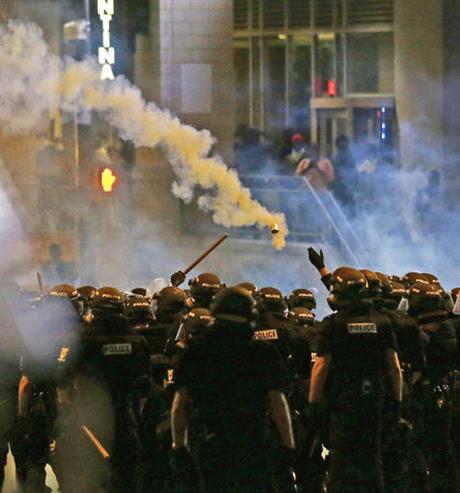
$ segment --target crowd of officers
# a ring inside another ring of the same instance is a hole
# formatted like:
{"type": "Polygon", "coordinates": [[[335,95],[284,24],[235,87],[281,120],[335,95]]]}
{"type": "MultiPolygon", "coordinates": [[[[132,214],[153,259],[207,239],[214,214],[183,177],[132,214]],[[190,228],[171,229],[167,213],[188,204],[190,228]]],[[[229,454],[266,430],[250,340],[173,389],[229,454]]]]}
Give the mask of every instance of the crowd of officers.
{"type": "Polygon", "coordinates": [[[3,475],[9,448],[14,457],[19,492],[47,493],[45,466],[52,466],[62,493],[84,492],[235,493],[456,493],[459,489],[457,462],[460,452],[460,406],[455,375],[459,364],[460,288],[447,293],[433,274],[411,272],[402,277],[345,267],[329,272],[322,253],[309,248],[309,257],[329,291],[328,303],[333,312],[321,321],[315,320],[316,299],[311,291],[298,288],[285,297],[275,287],[258,288],[249,281],[229,288],[213,273],[203,273],[192,279],[187,289],[177,287],[185,280],[181,272],[172,275],[171,285],[153,294],[139,287],[128,293],[109,287],[57,285],[44,295],[34,297],[12,284],[4,283],[1,290],[0,415],[0,456],[3,475]]]}

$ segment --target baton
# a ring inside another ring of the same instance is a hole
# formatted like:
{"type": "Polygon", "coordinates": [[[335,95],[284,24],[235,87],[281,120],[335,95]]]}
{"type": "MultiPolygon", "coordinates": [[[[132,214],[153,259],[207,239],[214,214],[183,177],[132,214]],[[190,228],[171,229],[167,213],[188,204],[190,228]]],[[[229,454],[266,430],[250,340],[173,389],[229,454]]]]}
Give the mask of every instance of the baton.
{"type": "Polygon", "coordinates": [[[82,424],[81,428],[87,437],[103,458],[103,459],[107,459],[111,457],[109,453],[103,445],[88,427],[82,424]]]}
{"type": "Polygon", "coordinates": [[[225,240],[228,238],[229,234],[227,233],[217,240],[202,254],[193,262],[182,271],[184,275],[186,275],[196,266],[200,263],[213,251],[225,240]]]}
{"type": "Polygon", "coordinates": [[[40,272],[36,272],[38,273],[36,274],[39,288],[40,296],[43,296],[44,291],[42,277],[40,272]]]}
{"type": "Polygon", "coordinates": [[[203,253],[194,261],[189,265],[182,271],[178,271],[171,276],[171,283],[173,286],[177,286],[181,284],[185,279],[187,274],[195,267],[200,263],[213,251],[226,239],[230,236],[227,233],[217,240],[203,253]]]}

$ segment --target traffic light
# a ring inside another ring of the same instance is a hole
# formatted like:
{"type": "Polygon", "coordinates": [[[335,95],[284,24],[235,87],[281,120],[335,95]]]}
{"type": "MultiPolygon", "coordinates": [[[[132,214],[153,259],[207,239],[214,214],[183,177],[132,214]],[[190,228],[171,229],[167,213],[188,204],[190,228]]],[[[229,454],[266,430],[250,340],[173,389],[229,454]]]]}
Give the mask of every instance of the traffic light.
{"type": "Polygon", "coordinates": [[[100,185],[103,192],[108,193],[113,192],[117,183],[118,179],[117,175],[111,167],[105,167],[100,174],[100,185]]]}

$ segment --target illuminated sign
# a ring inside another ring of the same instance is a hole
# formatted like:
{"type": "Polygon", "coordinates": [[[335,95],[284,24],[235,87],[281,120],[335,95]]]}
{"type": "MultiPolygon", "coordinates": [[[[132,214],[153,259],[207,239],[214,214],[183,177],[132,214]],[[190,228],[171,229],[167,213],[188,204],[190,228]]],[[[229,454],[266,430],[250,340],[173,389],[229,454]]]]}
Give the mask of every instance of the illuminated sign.
{"type": "Polygon", "coordinates": [[[111,45],[111,33],[110,29],[111,25],[111,21],[114,14],[114,0],[98,0],[97,4],[98,14],[102,24],[102,45],[98,49],[98,59],[99,63],[102,67],[100,78],[103,80],[108,79],[113,80],[114,76],[112,68],[115,62],[115,49],[111,45]]]}

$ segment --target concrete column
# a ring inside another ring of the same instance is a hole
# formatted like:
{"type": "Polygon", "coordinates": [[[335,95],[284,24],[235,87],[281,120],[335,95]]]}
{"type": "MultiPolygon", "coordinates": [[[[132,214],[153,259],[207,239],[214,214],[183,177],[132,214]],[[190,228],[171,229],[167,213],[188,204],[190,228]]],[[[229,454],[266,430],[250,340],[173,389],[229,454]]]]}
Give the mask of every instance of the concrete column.
{"type": "Polygon", "coordinates": [[[400,130],[401,165],[408,169],[419,167],[426,169],[443,168],[442,138],[443,125],[442,120],[443,82],[444,69],[443,64],[443,30],[442,3],[438,0],[395,0],[395,90],[397,113],[400,130]]]}
{"type": "Polygon", "coordinates": [[[444,60],[445,66],[444,89],[443,112],[443,122],[445,142],[446,176],[446,184],[453,200],[460,201],[460,81],[460,0],[444,0],[443,4],[444,10],[444,60]]]}
{"type": "Polygon", "coordinates": [[[218,140],[216,149],[227,161],[232,161],[233,138],[235,127],[234,100],[233,35],[233,2],[229,0],[160,0],[161,87],[161,104],[175,112],[183,121],[199,128],[208,128],[218,140]]]}

